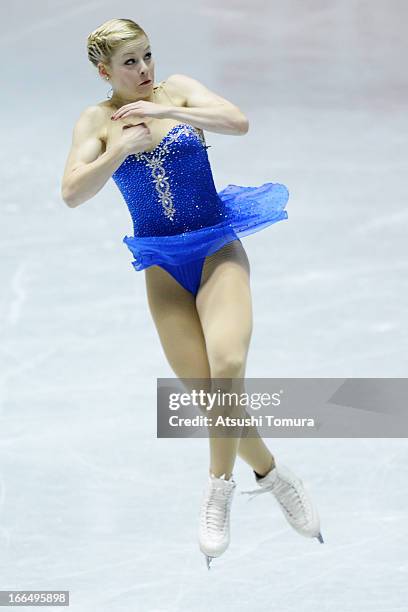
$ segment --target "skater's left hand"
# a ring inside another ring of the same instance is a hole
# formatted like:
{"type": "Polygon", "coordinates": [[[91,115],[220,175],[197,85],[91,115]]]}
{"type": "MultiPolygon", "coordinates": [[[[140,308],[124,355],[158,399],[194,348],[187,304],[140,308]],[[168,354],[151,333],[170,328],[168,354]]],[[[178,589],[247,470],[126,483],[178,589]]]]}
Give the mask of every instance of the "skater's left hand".
{"type": "Polygon", "coordinates": [[[170,107],[164,105],[142,100],[138,100],[138,101],[127,104],[121,107],[116,111],[115,111],[111,117],[112,120],[122,119],[126,117],[133,116],[142,118],[147,117],[164,118],[168,116],[169,110],[170,107]]]}

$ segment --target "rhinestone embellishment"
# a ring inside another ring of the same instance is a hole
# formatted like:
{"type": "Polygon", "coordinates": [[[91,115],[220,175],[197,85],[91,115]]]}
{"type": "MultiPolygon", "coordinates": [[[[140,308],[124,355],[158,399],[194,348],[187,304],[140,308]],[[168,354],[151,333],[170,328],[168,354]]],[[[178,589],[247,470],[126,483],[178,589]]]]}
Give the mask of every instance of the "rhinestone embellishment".
{"type": "Polygon", "coordinates": [[[204,148],[207,148],[202,130],[188,124],[178,124],[171,129],[157,146],[150,151],[140,152],[132,155],[139,160],[143,160],[151,170],[151,172],[160,203],[167,218],[173,221],[176,209],[175,208],[168,175],[167,175],[163,164],[169,151],[169,145],[180,137],[181,134],[189,135],[192,133],[198,137],[204,148]]]}

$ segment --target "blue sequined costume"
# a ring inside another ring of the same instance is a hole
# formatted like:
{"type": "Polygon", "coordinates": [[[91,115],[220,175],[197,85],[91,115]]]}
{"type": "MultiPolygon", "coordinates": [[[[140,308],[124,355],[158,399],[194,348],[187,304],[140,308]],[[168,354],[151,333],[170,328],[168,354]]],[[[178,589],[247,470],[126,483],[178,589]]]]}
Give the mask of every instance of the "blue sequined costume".
{"type": "Polygon", "coordinates": [[[133,267],[139,271],[153,265],[159,265],[172,275],[182,286],[196,296],[200,285],[202,269],[205,259],[226,244],[288,217],[285,207],[289,196],[287,188],[283,184],[269,182],[257,187],[229,185],[217,194],[208,157],[203,131],[186,123],[179,123],[172,128],[153,150],[128,155],[112,176],[127,204],[133,223],[134,236],[126,236],[122,239],[134,256],[133,267]]]}

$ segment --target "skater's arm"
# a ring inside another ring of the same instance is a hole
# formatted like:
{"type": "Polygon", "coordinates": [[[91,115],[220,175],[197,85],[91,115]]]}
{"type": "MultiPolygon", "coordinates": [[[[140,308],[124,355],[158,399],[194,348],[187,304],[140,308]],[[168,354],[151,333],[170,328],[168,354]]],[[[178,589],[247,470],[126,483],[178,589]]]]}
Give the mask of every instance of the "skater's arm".
{"type": "Polygon", "coordinates": [[[84,110],[74,126],[71,149],[69,153],[64,172],[61,188],[62,199],[69,207],[74,208],[96,195],[106,183],[128,154],[121,145],[114,146],[107,151],[103,152],[104,145],[100,137],[105,118],[103,109],[92,106],[84,110]]]}
{"type": "Polygon", "coordinates": [[[239,108],[231,102],[215,93],[210,90],[197,80],[182,74],[174,74],[166,80],[170,85],[174,85],[180,93],[185,99],[185,106],[169,106],[168,117],[176,119],[182,122],[186,122],[198,128],[219,133],[239,135],[248,133],[249,123],[247,118],[239,108]]]}

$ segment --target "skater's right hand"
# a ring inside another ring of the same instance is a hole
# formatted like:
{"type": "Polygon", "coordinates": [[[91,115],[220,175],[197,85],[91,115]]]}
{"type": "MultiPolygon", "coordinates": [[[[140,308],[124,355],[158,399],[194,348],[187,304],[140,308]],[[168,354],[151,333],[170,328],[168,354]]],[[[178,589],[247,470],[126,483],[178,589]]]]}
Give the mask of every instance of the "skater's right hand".
{"type": "Polygon", "coordinates": [[[119,140],[120,144],[125,152],[129,154],[135,153],[143,151],[152,146],[152,138],[150,130],[144,121],[138,124],[130,124],[128,123],[123,126],[121,136],[119,140]]]}

